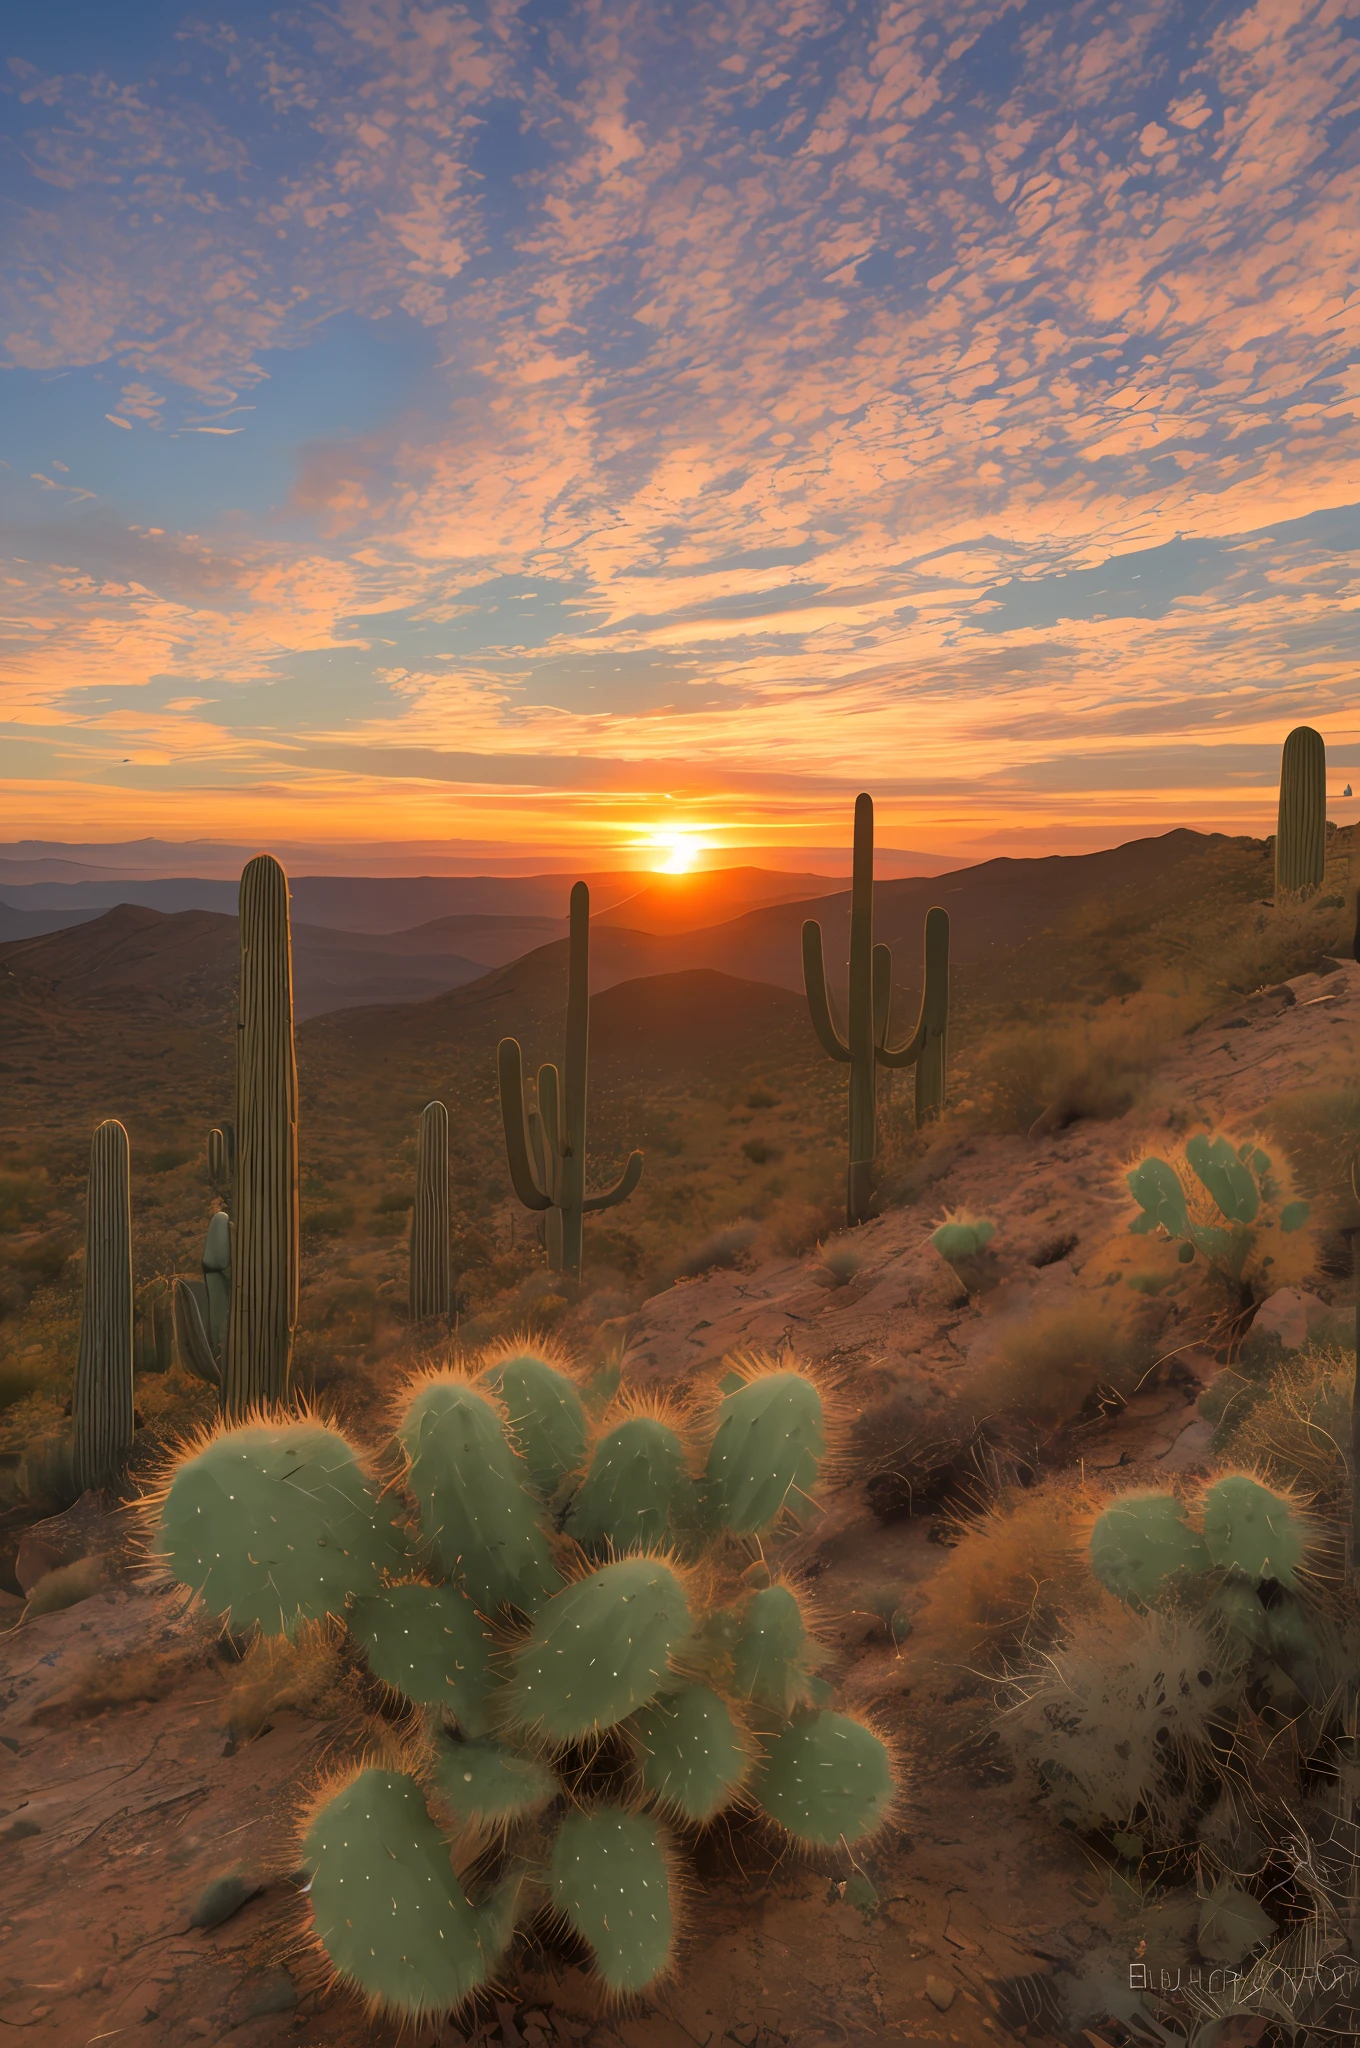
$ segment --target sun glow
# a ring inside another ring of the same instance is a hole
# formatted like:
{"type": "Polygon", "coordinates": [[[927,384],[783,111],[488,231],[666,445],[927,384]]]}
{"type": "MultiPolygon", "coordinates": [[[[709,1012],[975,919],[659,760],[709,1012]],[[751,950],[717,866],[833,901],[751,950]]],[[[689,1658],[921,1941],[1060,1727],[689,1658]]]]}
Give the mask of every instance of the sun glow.
{"type": "Polygon", "coordinates": [[[655,865],[655,872],[672,875],[692,873],[699,855],[709,850],[707,845],[691,833],[678,831],[656,834],[651,844],[657,851],[665,854],[666,858],[655,865]]]}

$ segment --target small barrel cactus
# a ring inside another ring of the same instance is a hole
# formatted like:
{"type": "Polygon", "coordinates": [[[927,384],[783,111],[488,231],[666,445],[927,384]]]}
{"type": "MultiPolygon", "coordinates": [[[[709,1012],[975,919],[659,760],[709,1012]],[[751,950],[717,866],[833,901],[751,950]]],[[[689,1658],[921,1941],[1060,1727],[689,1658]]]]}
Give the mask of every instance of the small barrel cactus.
{"type": "Polygon", "coordinates": [[[232,1626],[286,1635],[329,1616],[423,1735],[406,1741],[399,1764],[363,1761],[317,1793],[301,1841],[316,1939],[335,1971],[379,2011],[420,2024],[459,2008],[492,1978],[520,1916],[547,1910],[589,1950],[600,1984],[615,1997],[642,1993],[670,1969],[686,1882],[684,1840],[741,1806],[808,1851],[838,1851],[883,1827],[899,1794],[895,1760],[871,1726],[833,1709],[802,1598],[783,1582],[752,1585],[752,1555],[769,1544],[812,1509],[831,1431],[822,1390],[794,1361],[743,1360],[710,1410],[707,1444],[699,1417],[622,1395],[596,1419],[566,1358],[506,1345],[462,1371],[427,1371],[407,1386],[393,1420],[404,1483],[385,1494],[344,1432],[309,1416],[222,1426],[188,1446],[152,1507],[155,1549],[172,1577],[232,1626]]]}

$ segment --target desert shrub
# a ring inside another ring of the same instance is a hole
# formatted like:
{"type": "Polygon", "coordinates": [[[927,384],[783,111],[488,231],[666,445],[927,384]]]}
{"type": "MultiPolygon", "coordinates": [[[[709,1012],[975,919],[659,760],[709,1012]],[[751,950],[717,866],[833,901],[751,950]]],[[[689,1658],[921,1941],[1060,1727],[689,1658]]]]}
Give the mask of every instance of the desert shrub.
{"type": "Polygon", "coordinates": [[[927,1663],[983,1676],[1000,1674],[1022,1656],[1057,1643],[1075,1615],[1101,1607],[1103,1598],[1088,1569],[1083,1544],[1091,1516],[1088,1502],[1081,1489],[1056,1481],[1012,1493],[960,1527],[959,1537],[928,1584],[923,1604],[914,1616],[913,1651],[927,1663]]]}
{"type": "Polygon", "coordinates": [[[147,1170],[152,1174],[161,1175],[172,1171],[188,1162],[192,1155],[186,1148],[172,1146],[157,1149],[150,1153],[147,1159],[147,1170]]]}
{"type": "Polygon", "coordinates": [[[986,1126],[998,1131],[1054,1130],[1083,1118],[1110,1120],[1126,1114],[1141,1098],[1152,1073],[1165,1054],[1167,1041],[1190,1020],[1183,1004],[1169,997],[1148,995],[1118,1009],[1074,1020],[1060,1017],[1002,1035],[989,1050],[983,1101],[986,1126]]]}
{"type": "Polygon", "coordinates": [[[1105,1832],[1137,1837],[1141,1846],[1170,1847],[1184,1840],[1213,1775],[1215,1729],[1238,1690],[1237,1676],[1205,1624],[1185,1614],[1101,1615],[1086,1617],[1060,1646],[1018,1680],[1001,1724],[1007,1743],[1044,1786],[1056,1817],[1084,1833],[1105,1832]]]}
{"type": "Polygon", "coordinates": [[[1044,1428],[1054,1428],[1086,1411],[1102,1399],[1117,1402],[1128,1397],[1154,1365],[1155,1349],[1107,1294],[1087,1295],[999,1322],[984,1353],[971,1364],[965,1383],[981,1415],[1014,1417],[1044,1428]]]}
{"type": "Polygon", "coordinates": [[[679,1260],[665,1269],[666,1283],[682,1278],[696,1278],[710,1271],[728,1269],[737,1266],[750,1251],[759,1234],[758,1225],[752,1220],[742,1220],[713,1232],[679,1260]]]}
{"type": "Polygon", "coordinates": [[[753,1138],[742,1143],[741,1151],[747,1160],[758,1166],[778,1161],[783,1156],[781,1148],[763,1139],[753,1138]]]}
{"type": "Polygon", "coordinates": [[[30,1590],[24,1611],[25,1620],[66,1609],[88,1598],[103,1586],[108,1575],[104,1559],[91,1556],[54,1569],[43,1575],[30,1590]]]}
{"type": "Polygon", "coordinates": [[[821,1247],[819,1265],[821,1274],[830,1285],[838,1288],[846,1285],[856,1277],[861,1269],[862,1259],[857,1247],[848,1240],[840,1240],[821,1247]]]}
{"type": "Polygon", "coordinates": [[[42,1215],[47,1198],[43,1179],[36,1173],[0,1172],[0,1231],[11,1232],[19,1230],[42,1215]]]}
{"type": "Polygon", "coordinates": [[[7,1409],[33,1393],[44,1384],[46,1376],[41,1358],[9,1355],[0,1360],[0,1411],[7,1409]]]}
{"type": "Polygon", "coordinates": [[[1258,1470],[1272,1482],[1298,1488],[1324,1512],[1342,1513],[1349,1498],[1349,1472],[1345,1447],[1350,1438],[1354,1359],[1338,1350],[1308,1347],[1276,1368],[1264,1382],[1237,1380],[1234,1398],[1226,1401],[1214,1443],[1233,1461],[1258,1470]]]}
{"type": "Polygon", "coordinates": [[[1320,1085],[1285,1093],[1272,1099],[1262,1118],[1292,1160],[1301,1190],[1320,1205],[1325,1221],[1350,1221],[1352,1163],[1360,1146],[1360,1089],[1348,1073],[1331,1085],[1320,1085]]]}
{"type": "Polygon", "coordinates": [[[314,1203],[304,1206],[301,1217],[301,1234],[304,1240],[314,1240],[325,1236],[342,1234],[354,1224],[356,1212],[354,1203],[346,1199],[333,1199],[328,1201],[314,1203]]]}
{"type": "Polygon", "coordinates": [[[410,1211],[414,1204],[414,1197],[410,1192],[397,1190],[387,1190],[379,1198],[375,1205],[375,1214],[384,1216],[403,1214],[410,1211]]]}

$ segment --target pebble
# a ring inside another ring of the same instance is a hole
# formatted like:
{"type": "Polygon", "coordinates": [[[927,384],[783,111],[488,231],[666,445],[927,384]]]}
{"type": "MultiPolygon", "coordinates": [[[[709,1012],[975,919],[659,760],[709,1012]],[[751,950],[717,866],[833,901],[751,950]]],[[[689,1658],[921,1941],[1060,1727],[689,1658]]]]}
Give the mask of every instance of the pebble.
{"type": "Polygon", "coordinates": [[[948,2011],[954,2002],[956,1995],[955,1987],[946,1980],[932,1974],[926,1978],[925,1994],[929,2001],[942,2013],[948,2011]]]}

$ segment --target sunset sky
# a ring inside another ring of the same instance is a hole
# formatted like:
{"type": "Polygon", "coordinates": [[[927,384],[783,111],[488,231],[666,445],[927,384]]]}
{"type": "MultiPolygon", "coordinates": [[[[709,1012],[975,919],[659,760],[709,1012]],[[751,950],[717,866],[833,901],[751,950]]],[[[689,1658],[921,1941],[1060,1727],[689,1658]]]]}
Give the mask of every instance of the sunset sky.
{"type": "Polygon", "coordinates": [[[280,9],[234,0],[199,15],[167,0],[37,0],[5,11],[3,188],[4,632],[0,748],[6,838],[442,842],[474,859],[771,846],[784,859],[844,842],[854,791],[874,791],[884,845],[966,855],[1081,850],[1175,825],[1270,830],[1280,739],[1303,720],[1328,736],[1333,818],[1360,813],[1341,786],[1360,781],[1360,1],[770,0],[447,6],[352,0],[280,9]]]}

